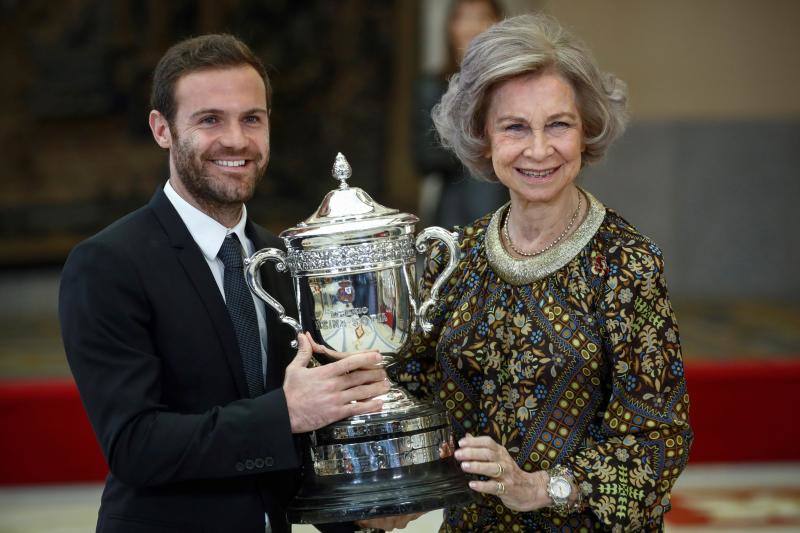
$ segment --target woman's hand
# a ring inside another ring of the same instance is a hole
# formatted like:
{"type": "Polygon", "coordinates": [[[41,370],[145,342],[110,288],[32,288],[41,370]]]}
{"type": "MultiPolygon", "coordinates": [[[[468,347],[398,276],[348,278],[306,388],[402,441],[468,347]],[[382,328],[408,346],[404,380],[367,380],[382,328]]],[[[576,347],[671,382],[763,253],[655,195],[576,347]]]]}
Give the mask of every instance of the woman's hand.
{"type": "Polygon", "coordinates": [[[514,511],[533,511],[550,505],[551,501],[546,492],[547,473],[543,471],[528,473],[519,468],[506,449],[488,436],[476,437],[468,434],[458,442],[460,447],[455,453],[455,457],[461,464],[462,469],[467,473],[485,476],[491,479],[484,481],[469,481],[470,488],[478,492],[498,496],[505,506],[514,511]]]}
{"type": "Polygon", "coordinates": [[[420,517],[424,513],[415,513],[411,514],[383,517],[355,522],[360,528],[372,528],[387,531],[391,531],[394,529],[402,529],[406,527],[409,522],[420,517]]]}

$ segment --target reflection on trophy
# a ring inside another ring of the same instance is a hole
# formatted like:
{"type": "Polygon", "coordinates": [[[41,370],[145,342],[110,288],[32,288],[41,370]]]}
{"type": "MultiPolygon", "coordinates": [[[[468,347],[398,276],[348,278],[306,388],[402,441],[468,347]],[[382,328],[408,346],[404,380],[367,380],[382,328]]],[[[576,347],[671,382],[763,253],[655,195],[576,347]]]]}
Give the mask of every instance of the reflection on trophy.
{"type": "MultiPolygon", "coordinates": [[[[428,331],[427,312],[436,301],[440,288],[455,268],[459,256],[454,235],[440,227],[427,228],[414,239],[414,226],[419,218],[376,203],[364,190],[346,184],[352,170],[342,154],[337,155],[332,175],[341,182],[339,188],[328,193],[313,216],[280,234],[288,250],[262,249],[246,261],[246,278],[252,290],[278,313],[281,321],[299,331],[310,331],[318,343],[340,352],[374,350],[382,353],[386,367],[394,362],[393,355],[402,350],[416,326],[428,331]],[[426,251],[429,240],[442,240],[449,252],[448,265],[433,285],[428,300],[418,302],[415,273],[416,253],[426,251]],[[300,321],[286,316],[284,308],[259,285],[256,273],[265,261],[275,261],[277,270],[291,273],[300,321]]],[[[395,384],[382,398],[382,411],[343,420],[311,433],[309,455],[304,462],[302,487],[287,512],[292,523],[320,523],[350,521],[389,515],[423,512],[459,503],[469,498],[466,479],[452,455],[454,450],[452,431],[445,411],[436,405],[422,403],[409,396],[395,384]]]]}

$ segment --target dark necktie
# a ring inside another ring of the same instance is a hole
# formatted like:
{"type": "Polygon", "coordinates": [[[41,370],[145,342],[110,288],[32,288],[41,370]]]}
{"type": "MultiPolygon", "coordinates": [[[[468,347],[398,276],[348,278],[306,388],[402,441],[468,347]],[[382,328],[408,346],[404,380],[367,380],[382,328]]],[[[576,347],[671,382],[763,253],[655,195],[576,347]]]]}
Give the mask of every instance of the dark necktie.
{"type": "Polygon", "coordinates": [[[232,233],[225,238],[218,254],[225,267],[224,274],[224,291],[228,310],[233,323],[241,355],[249,392],[251,397],[255,397],[264,393],[264,378],[262,368],[261,344],[254,302],[244,277],[241,245],[237,236],[232,233]]]}

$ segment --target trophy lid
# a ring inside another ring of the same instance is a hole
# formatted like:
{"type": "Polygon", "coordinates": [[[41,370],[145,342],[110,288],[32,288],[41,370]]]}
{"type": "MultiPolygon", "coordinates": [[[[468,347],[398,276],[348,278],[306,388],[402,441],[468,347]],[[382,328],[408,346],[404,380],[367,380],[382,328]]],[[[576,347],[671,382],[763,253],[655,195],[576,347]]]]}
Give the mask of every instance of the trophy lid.
{"type": "Polygon", "coordinates": [[[338,152],[332,170],[332,176],[340,182],[338,188],[328,192],[315,212],[296,226],[283,231],[280,235],[291,247],[292,242],[301,238],[305,240],[311,237],[340,235],[344,237],[355,237],[365,231],[371,233],[380,228],[413,226],[419,219],[413,215],[399,212],[399,210],[386,207],[375,201],[369,194],[359,187],[350,187],[346,181],[352,176],[352,170],[344,155],[338,152]]]}

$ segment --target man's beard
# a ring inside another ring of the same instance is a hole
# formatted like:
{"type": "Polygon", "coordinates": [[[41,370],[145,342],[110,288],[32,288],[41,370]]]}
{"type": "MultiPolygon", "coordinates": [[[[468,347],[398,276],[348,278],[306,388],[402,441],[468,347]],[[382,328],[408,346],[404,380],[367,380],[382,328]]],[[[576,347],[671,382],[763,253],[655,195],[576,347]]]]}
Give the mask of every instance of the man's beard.
{"type": "Polygon", "coordinates": [[[183,185],[195,200],[204,207],[213,210],[224,209],[233,207],[237,208],[252,198],[256,186],[264,176],[266,169],[266,165],[259,167],[263,159],[262,154],[253,154],[246,152],[235,152],[221,150],[215,153],[213,157],[202,157],[194,148],[189,138],[182,139],[173,137],[173,158],[176,171],[183,185]],[[213,166],[212,159],[220,159],[240,156],[251,161],[254,174],[251,179],[245,176],[233,183],[208,173],[204,169],[204,161],[213,166]]]}

